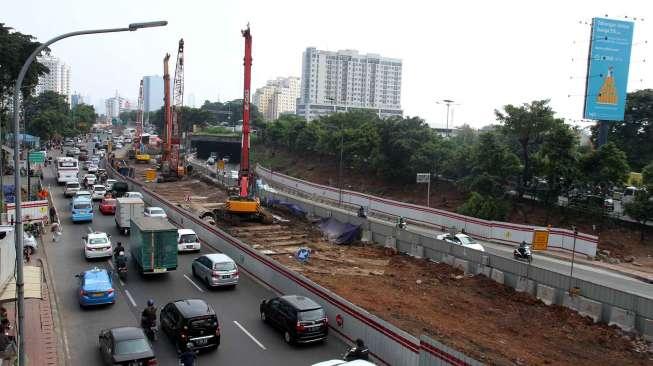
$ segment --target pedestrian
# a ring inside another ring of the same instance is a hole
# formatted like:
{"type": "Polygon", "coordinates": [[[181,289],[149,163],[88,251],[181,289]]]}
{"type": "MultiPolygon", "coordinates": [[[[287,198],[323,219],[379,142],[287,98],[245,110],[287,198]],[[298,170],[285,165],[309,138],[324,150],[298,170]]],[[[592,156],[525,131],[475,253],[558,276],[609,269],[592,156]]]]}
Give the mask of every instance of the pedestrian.
{"type": "Polygon", "coordinates": [[[4,306],[0,307],[0,323],[1,323],[5,320],[9,321],[8,320],[8,315],[7,310],[4,306]]]}
{"type": "Polygon", "coordinates": [[[52,237],[52,242],[57,242],[59,237],[62,235],[61,228],[59,223],[55,221],[56,222],[53,222],[51,227],[52,237]]]}
{"type": "Polygon", "coordinates": [[[54,206],[55,205],[52,205],[49,210],[49,212],[50,222],[54,223],[55,222],[56,210],[54,206]]]}

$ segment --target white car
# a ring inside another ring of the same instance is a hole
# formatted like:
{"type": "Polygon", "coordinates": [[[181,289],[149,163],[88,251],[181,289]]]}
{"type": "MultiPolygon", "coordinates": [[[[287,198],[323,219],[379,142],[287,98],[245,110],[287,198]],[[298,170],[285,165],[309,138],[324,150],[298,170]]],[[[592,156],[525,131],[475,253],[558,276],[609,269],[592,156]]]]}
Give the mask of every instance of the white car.
{"type": "Polygon", "coordinates": [[[437,240],[443,240],[450,243],[463,246],[464,247],[481,251],[485,251],[484,250],[483,246],[477,242],[472,238],[465,234],[460,233],[451,235],[453,234],[442,234],[437,236],[437,240]]]}
{"type": "Polygon", "coordinates": [[[75,193],[81,189],[80,183],[75,181],[73,182],[67,182],[65,187],[64,190],[64,196],[67,197],[71,197],[75,195],[75,193]]]}
{"type": "Polygon", "coordinates": [[[105,187],[107,191],[111,191],[113,187],[113,184],[117,182],[117,180],[113,179],[107,179],[105,183],[105,187]]]}
{"type": "Polygon", "coordinates": [[[142,193],[138,192],[133,192],[133,191],[131,192],[126,192],[124,195],[124,197],[133,198],[138,198],[143,199],[143,197],[142,193]]]}
{"type": "Polygon", "coordinates": [[[106,187],[103,185],[98,184],[93,186],[92,193],[92,200],[99,200],[103,199],[106,193],[106,187]]]}
{"type": "Polygon", "coordinates": [[[90,187],[96,183],[97,177],[93,174],[86,174],[83,178],[83,183],[84,181],[85,185],[90,187]]]}
{"type": "Polygon", "coordinates": [[[311,366],[374,366],[377,365],[373,363],[368,361],[362,360],[356,360],[350,361],[338,360],[334,359],[334,360],[325,361],[314,364],[311,366]]]}
{"type": "Polygon", "coordinates": [[[106,233],[102,232],[94,232],[90,233],[82,238],[82,244],[84,248],[84,254],[87,259],[94,258],[110,257],[113,255],[113,251],[112,244],[110,240],[110,236],[106,233]]]}
{"type": "MultiPolygon", "coordinates": [[[[73,201],[78,198],[83,197],[87,197],[90,201],[92,198],[92,194],[90,191],[86,190],[80,190],[76,192],[75,193],[73,197],[73,201]]],[[[72,200],[71,203],[72,205],[72,200]]]]}
{"type": "Polygon", "coordinates": [[[87,171],[90,173],[96,173],[98,171],[98,167],[97,165],[93,163],[88,166],[87,171]]]}
{"type": "Polygon", "coordinates": [[[23,234],[23,244],[25,248],[29,250],[31,256],[34,252],[35,252],[38,247],[38,243],[34,236],[31,233],[25,232],[23,234]]]}
{"type": "Polygon", "coordinates": [[[117,149],[122,149],[124,147],[122,143],[117,143],[115,147],[117,149]]]}
{"type": "Polygon", "coordinates": [[[194,230],[190,229],[178,229],[178,252],[189,251],[200,251],[201,245],[199,239],[194,230]]]}
{"type": "Polygon", "coordinates": [[[167,218],[167,215],[163,209],[159,207],[148,207],[144,209],[144,216],[146,217],[167,218]]]}

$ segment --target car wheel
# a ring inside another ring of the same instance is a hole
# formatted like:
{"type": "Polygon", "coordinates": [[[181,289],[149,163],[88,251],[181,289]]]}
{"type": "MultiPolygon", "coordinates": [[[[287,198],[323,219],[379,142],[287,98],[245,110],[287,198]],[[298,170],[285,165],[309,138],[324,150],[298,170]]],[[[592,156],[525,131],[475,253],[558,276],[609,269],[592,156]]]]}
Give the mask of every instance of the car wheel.
{"type": "Polygon", "coordinates": [[[286,330],[284,333],[284,341],[288,344],[293,344],[294,342],[292,335],[286,330]]]}

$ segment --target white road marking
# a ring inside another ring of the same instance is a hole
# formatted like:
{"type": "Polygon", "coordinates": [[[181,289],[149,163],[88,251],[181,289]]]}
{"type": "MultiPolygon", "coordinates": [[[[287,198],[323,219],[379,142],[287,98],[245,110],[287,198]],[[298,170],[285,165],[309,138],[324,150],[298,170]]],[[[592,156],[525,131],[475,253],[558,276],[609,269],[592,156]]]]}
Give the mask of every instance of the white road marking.
{"type": "Polygon", "coordinates": [[[194,281],[185,274],[184,273],[184,277],[192,284],[201,292],[205,292],[201,287],[197,285],[194,281]]]}
{"type": "Polygon", "coordinates": [[[261,343],[251,334],[240,324],[236,321],[234,320],[235,325],[239,327],[242,331],[254,341],[261,349],[266,350],[266,347],[261,343]]]}
{"type": "Polygon", "coordinates": [[[137,307],[137,305],[133,298],[127,289],[125,289],[125,292],[127,296],[131,303],[132,303],[133,307],[137,307]]]}

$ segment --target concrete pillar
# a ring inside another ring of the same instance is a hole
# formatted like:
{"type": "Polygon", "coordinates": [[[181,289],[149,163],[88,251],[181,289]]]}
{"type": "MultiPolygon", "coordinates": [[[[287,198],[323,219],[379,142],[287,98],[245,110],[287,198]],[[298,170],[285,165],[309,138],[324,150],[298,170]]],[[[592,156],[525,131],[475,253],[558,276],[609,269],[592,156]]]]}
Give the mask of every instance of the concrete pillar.
{"type": "MultiPolygon", "coordinates": [[[[372,241],[372,234],[370,230],[363,230],[362,233],[361,237],[361,241],[364,243],[368,243],[372,241]]],[[[313,207],[312,205],[311,207],[313,207]]]]}
{"type": "Polygon", "coordinates": [[[411,256],[412,256],[419,259],[424,257],[424,249],[422,245],[416,244],[412,244],[411,247],[411,256]]]}

